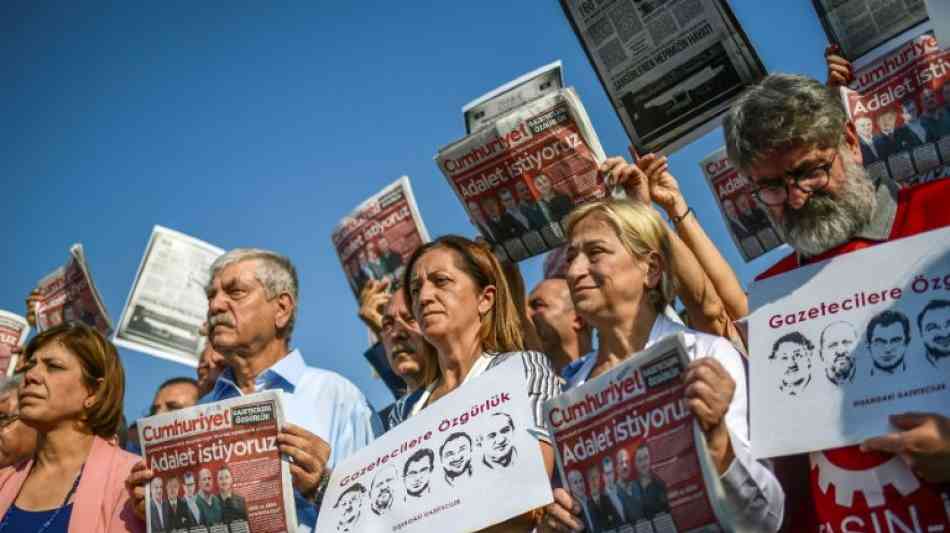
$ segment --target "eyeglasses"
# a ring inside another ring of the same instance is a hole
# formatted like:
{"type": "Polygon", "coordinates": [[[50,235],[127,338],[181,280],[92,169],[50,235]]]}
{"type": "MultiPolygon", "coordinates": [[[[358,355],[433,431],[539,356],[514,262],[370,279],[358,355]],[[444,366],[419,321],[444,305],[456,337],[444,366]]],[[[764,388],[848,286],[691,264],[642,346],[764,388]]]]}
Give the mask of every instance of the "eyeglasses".
{"type": "Polygon", "coordinates": [[[835,162],[839,152],[837,151],[828,163],[794,173],[788,171],[785,178],[766,179],[756,180],[757,184],[752,189],[752,193],[765,204],[771,206],[776,206],[784,204],[788,197],[788,189],[789,181],[802,192],[809,194],[823,190],[828,184],[830,180],[830,172],[835,162]]]}

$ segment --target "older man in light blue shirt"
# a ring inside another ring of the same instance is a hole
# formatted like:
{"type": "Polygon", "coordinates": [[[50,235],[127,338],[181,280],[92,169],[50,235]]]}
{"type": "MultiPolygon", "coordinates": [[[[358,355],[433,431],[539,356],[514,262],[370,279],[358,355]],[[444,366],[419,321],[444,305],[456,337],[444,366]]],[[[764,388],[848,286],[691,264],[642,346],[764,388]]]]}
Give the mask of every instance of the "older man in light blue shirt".
{"type": "MultiPolygon", "coordinates": [[[[383,428],[362,393],[350,382],[336,373],[307,366],[299,349],[290,350],[290,339],[296,315],[297,301],[297,275],[289,259],[273,252],[255,249],[235,249],[219,257],[211,266],[211,280],[208,287],[208,337],[215,349],[225,357],[227,368],[219,377],[205,401],[216,401],[267,390],[285,391],[285,409],[288,423],[278,436],[281,452],[290,457],[299,526],[298,531],[309,532],[315,527],[318,508],[315,503],[320,497],[330,470],[335,464],[369,443],[383,428]]],[[[143,464],[130,475],[130,485],[139,487],[142,478],[151,477],[152,473],[143,464]]],[[[139,509],[140,491],[135,487],[132,497],[139,509]]]]}

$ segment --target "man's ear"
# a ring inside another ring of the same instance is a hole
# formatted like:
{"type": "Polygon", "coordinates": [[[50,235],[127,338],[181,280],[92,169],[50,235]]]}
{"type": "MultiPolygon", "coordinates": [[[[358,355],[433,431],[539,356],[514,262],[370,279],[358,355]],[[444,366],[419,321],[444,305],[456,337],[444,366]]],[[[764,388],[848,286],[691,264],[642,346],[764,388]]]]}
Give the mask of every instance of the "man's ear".
{"type": "Polygon", "coordinates": [[[484,288],[479,296],[478,305],[478,311],[480,316],[484,316],[486,314],[494,307],[496,294],[496,287],[493,285],[489,285],[484,288]]]}
{"type": "Polygon", "coordinates": [[[853,159],[858,165],[863,165],[863,157],[860,146],[860,139],[856,131],[856,127],[853,121],[849,120],[846,124],[845,129],[844,141],[851,153],[853,159]]]}
{"type": "Polygon", "coordinates": [[[587,328],[587,324],[585,320],[579,315],[575,313],[575,315],[571,323],[571,327],[575,333],[579,333],[583,331],[587,328]]]}
{"type": "Polygon", "coordinates": [[[277,312],[275,316],[275,326],[278,331],[284,330],[290,321],[296,306],[295,298],[289,292],[285,292],[278,295],[275,300],[277,307],[277,312]]]}

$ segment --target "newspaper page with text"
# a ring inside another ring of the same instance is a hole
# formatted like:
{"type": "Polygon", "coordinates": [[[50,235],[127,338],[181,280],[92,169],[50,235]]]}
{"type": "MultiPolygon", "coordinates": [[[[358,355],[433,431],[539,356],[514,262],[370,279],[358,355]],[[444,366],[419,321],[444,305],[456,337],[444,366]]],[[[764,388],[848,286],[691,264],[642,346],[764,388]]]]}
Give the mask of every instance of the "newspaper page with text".
{"type": "Polygon", "coordinates": [[[864,165],[872,179],[888,177],[906,186],[950,176],[950,53],[941,49],[932,33],[927,32],[910,40],[864,67],[856,70],[854,81],[846,88],[842,88],[842,98],[858,134],[864,165]]]}
{"type": "Polygon", "coordinates": [[[196,367],[204,338],[199,330],[206,320],[208,306],[206,290],[210,277],[210,266],[217,257],[224,253],[222,249],[177,231],[156,225],[152,232],[113,339],[116,345],[196,367]]]}
{"type": "Polygon", "coordinates": [[[37,287],[39,293],[36,303],[36,321],[38,331],[42,332],[65,321],[76,320],[81,321],[96,329],[105,336],[110,335],[113,326],[92,277],[85,259],[84,251],[81,244],[74,244],[70,249],[70,257],[66,264],[56,269],[38,282],[37,287]]]}
{"type": "Polygon", "coordinates": [[[700,161],[700,166],[716,201],[725,224],[744,260],[748,262],[782,245],[783,241],[776,227],[772,222],[763,206],[756,201],[752,193],[750,180],[738,173],[729,160],[725,148],[721,148],[700,161]]]}
{"type": "Polygon", "coordinates": [[[580,504],[587,531],[648,532],[714,532],[737,531],[722,507],[725,494],[706,448],[706,441],[686,403],[683,376],[689,361],[681,333],[666,338],[607,372],[547,402],[545,406],[545,418],[554,438],[560,476],[576,501],[580,504]]]}
{"type": "Polygon", "coordinates": [[[492,124],[441,149],[434,159],[464,207],[471,222],[490,243],[500,258],[517,261],[539,254],[563,244],[565,237],[561,221],[578,204],[606,197],[607,191],[599,167],[606,157],[583,106],[572,87],[547,94],[498,117],[492,124]]]}
{"type": "Polygon", "coordinates": [[[494,119],[503,114],[543,95],[559,90],[564,87],[561,60],[557,61],[541,67],[497,88],[465,105],[462,109],[466,128],[466,135],[470,134],[474,131],[491,124],[494,119]]]}
{"type": "Polygon", "coordinates": [[[561,6],[584,49],[626,131],[638,153],[662,152],[668,154],[717,127],[721,117],[736,96],[745,88],[765,75],[765,68],[725,0],[561,0],[561,6]]]}
{"type": "Polygon", "coordinates": [[[548,504],[553,500],[550,482],[536,436],[529,429],[535,426],[522,359],[511,358],[483,375],[461,386],[386,433],[336,466],[333,471],[319,514],[316,533],[391,533],[395,531],[409,533],[435,532],[444,533],[477,531],[548,504]],[[499,498],[498,487],[518,487],[499,498]]]}
{"type": "Polygon", "coordinates": [[[403,176],[367,199],[340,221],[332,233],[331,238],[349,284],[357,299],[366,281],[389,279],[391,290],[401,278],[406,263],[414,251],[429,240],[429,235],[416,204],[409,178],[403,176]]]}
{"type": "Polygon", "coordinates": [[[843,56],[853,62],[884,43],[928,19],[927,8],[924,0],[811,0],[830,42],[838,45],[843,56]]]}
{"type": "Polygon", "coordinates": [[[0,310],[0,376],[8,376],[12,375],[16,366],[18,357],[12,353],[12,349],[16,347],[23,347],[29,334],[30,330],[29,324],[24,317],[4,310],[0,310]]]}
{"type": "Polygon", "coordinates": [[[296,531],[296,513],[289,463],[280,453],[276,435],[285,423],[280,391],[269,391],[206,404],[141,419],[137,422],[144,461],[156,475],[146,487],[146,519],[149,533],[291,533],[296,531]]]}

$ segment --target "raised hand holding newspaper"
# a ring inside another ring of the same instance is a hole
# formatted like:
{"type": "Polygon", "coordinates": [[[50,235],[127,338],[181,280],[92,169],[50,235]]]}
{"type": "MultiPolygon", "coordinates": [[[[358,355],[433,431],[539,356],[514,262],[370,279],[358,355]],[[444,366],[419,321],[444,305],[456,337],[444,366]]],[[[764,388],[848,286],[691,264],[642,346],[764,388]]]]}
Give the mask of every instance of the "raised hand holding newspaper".
{"type": "Polygon", "coordinates": [[[720,148],[701,161],[700,166],[719,207],[723,220],[743,258],[748,262],[782,245],[784,241],[762,205],[753,198],[751,182],[744,176],[740,175],[730,162],[724,148],[720,148]]]}
{"type": "Polygon", "coordinates": [[[96,329],[106,337],[112,332],[112,324],[92,277],[85,259],[82,244],[74,244],[70,249],[70,257],[66,264],[58,268],[39,281],[37,285],[38,294],[36,300],[36,323],[38,331],[42,332],[65,321],[79,320],[96,329]]]}
{"type": "Polygon", "coordinates": [[[755,283],[750,289],[750,306],[754,310],[749,317],[751,440],[755,457],[770,457],[842,447],[893,431],[888,416],[911,411],[932,412],[950,416],[950,229],[939,229],[871,247],[810,265],[755,283]]]}
{"type": "Polygon", "coordinates": [[[7,311],[0,310],[0,376],[4,375],[8,376],[12,375],[17,363],[17,358],[12,352],[13,348],[23,346],[29,333],[30,328],[25,318],[7,311]]]}
{"type": "Polygon", "coordinates": [[[404,266],[413,252],[424,243],[429,241],[429,235],[416,205],[409,178],[404,175],[367,199],[340,221],[332,233],[331,238],[347,279],[355,295],[359,295],[365,283],[370,280],[389,280],[392,288],[398,282],[404,270],[404,266]]]}
{"type": "Polygon", "coordinates": [[[476,531],[543,506],[552,501],[551,487],[536,437],[526,430],[533,422],[521,360],[513,359],[460,387],[348,458],[334,469],[319,514],[316,532],[436,532],[445,533],[476,531]],[[499,487],[518,487],[501,498],[489,497],[498,493],[499,487]]]}
{"type": "Polygon", "coordinates": [[[268,391],[207,404],[141,419],[137,421],[144,460],[155,476],[146,488],[146,519],[149,533],[164,533],[181,530],[190,532],[219,533],[293,533],[297,528],[294,497],[288,460],[282,457],[277,442],[278,432],[285,423],[281,392],[268,391]]]}
{"type": "Polygon", "coordinates": [[[224,253],[222,249],[179,232],[156,225],[153,230],[128,297],[113,339],[116,345],[196,367],[203,338],[199,331],[207,318],[208,303],[205,290],[210,278],[210,266],[217,257],[224,253]]]}
{"type": "Polygon", "coordinates": [[[545,418],[556,443],[557,462],[561,478],[582,510],[581,516],[587,531],[617,530],[640,531],[737,531],[724,508],[725,494],[707,449],[706,439],[686,404],[683,377],[689,362],[682,333],[664,339],[609,371],[545,403],[545,418]]]}

